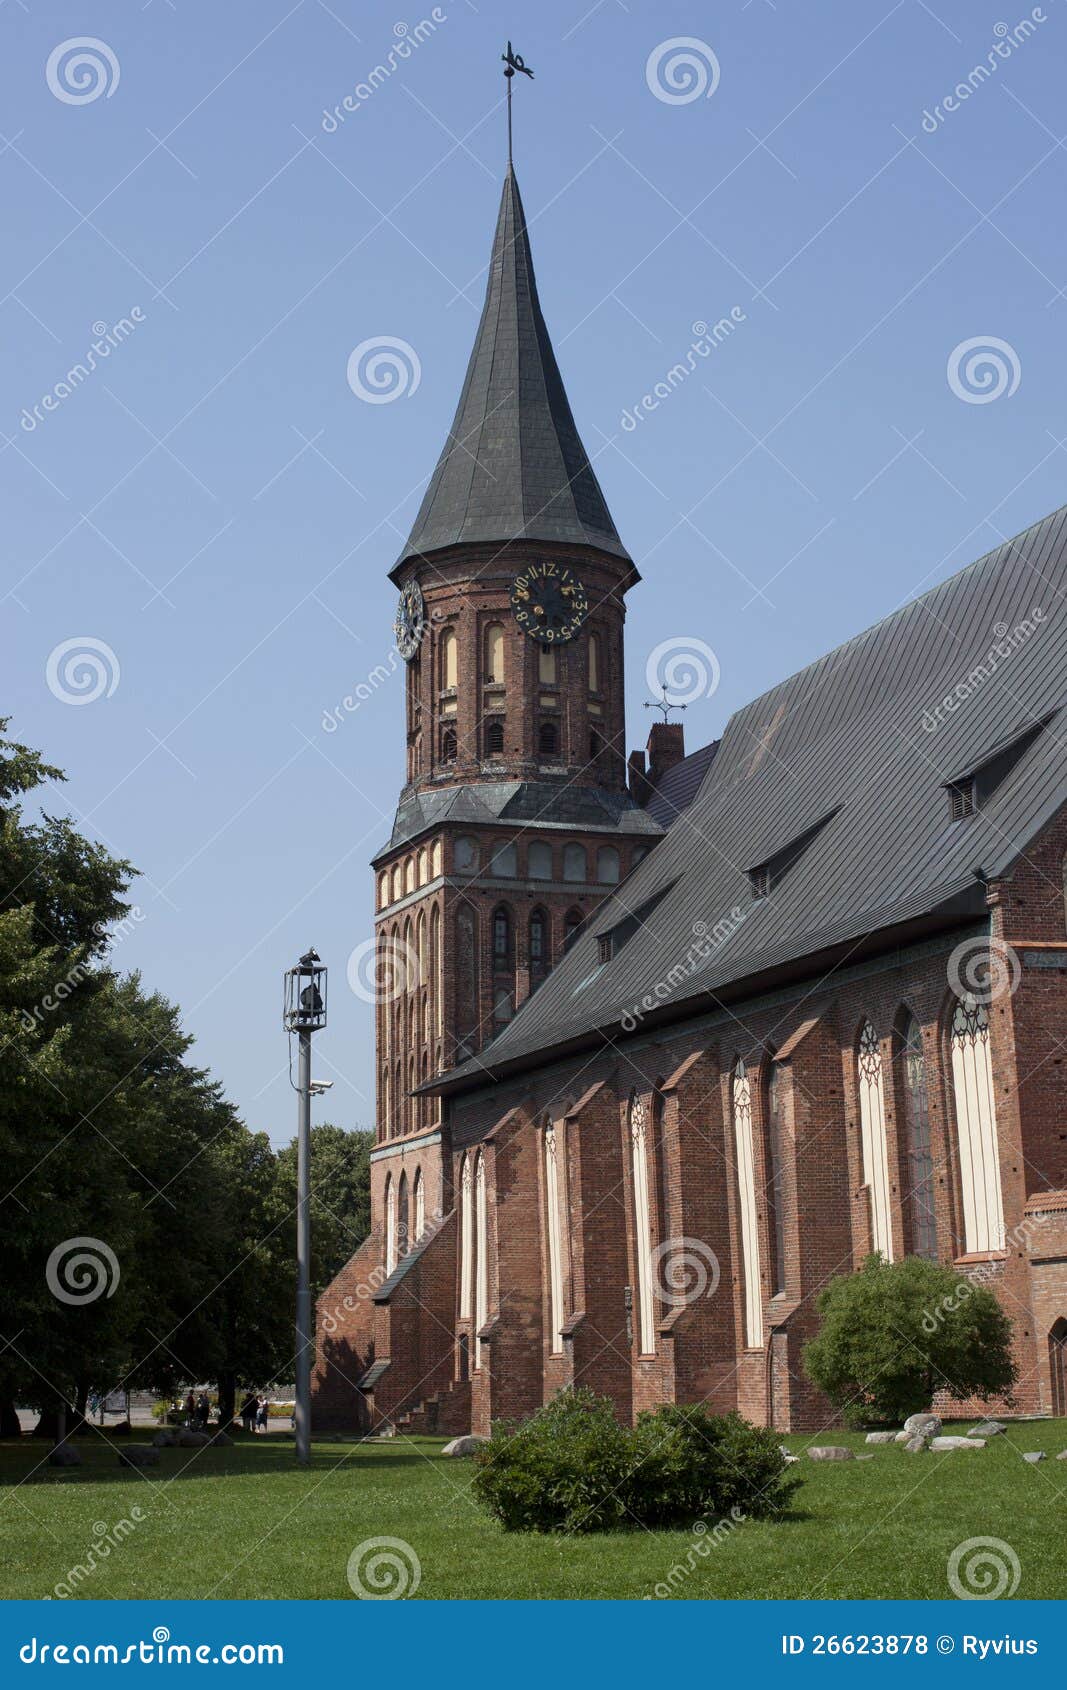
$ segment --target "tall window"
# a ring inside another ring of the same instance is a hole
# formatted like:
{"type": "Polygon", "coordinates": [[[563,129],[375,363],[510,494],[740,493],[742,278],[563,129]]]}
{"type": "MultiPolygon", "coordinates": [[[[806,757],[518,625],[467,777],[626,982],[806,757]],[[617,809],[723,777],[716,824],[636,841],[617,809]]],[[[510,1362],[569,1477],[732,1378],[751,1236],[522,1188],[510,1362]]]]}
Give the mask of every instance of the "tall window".
{"type": "Polygon", "coordinates": [[[539,682],[543,685],[555,686],[557,682],[557,656],[555,648],[549,645],[542,645],[539,649],[539,661],[538,674],[539,682]]]}
{"type": "Polygon", "coordinates": [[[763,1344],[763,1315],[753,1150],[751,1086],[745,1062],[739,1058],[734,1069],[732,1083],[732,1107],[737,1171],[745,1305],[745,1343],[748,1348],[761,1348],[763,1344]]]}
{"type": "Polygon", "coordinates": [[[585,882],[587,874],[587,860],[585,847],[576,843],[572,843],[565,846],[563,856],[563,877],[565,881],[578,882],[585,882]]]}
{"type": "Polygon", "coordinates": [[[421,1239],[425,1230],[426,1223],[425,1208],[425,1187],[421,1169],[416,1171],[414,1182],[414,1227],[413,1238],[415,1242],[421,1239]]]}
{"type": "Polygon", "coordinates": [[[458,684],[458,652],[456,632],[453,628],[446,628],[441,637],[439,663],[439,684],[442,690],[455,690],[458,684]]]}
{"type": "Polygon", "coordinates": [[[493,1000],[493,1014],[494,1032],[511,1020],[514,1012],[514,1003],[512,991],[508,987],[498,986],[494,989],[493,1000]]]}
{"type": "Polygon", "coordinates": [[[1003,1250],[1005,1237],[991,1059],[989,1020],[985,1007],[968,998],[957,1003],[951,1023],[950,1047],[957,1126],[965,1250],[970,1253],[1003,1250]]]}
{"type": "Polygon", "coordinates": [[[529,965],[531,980],[531,987],[543,978],[549,967],[549,930],[547,912],[539,907],[531,913],[529,924],[529,965]]]}
{"type": "Polygon", "coordinates": [[[545,720],[540,723],[538,734],[538,754],[543,757],[554,757],[558,754],[559,744],[558,728],[555,720],[545,720]]]}
{"type": "Polygon", "coordinates": [[[441,1020],[443,1012],[443,994],[439,985],[440,929],[441,920],[439,907],[436,903],[431,911],[430,930],[430,984],[436,1006],[436,1026],[434,1030],[435,1036],[439,1036],[441,1029],[441,1020]]]}
{"type": "Polygon", "coordinates": [[[460,1294],[459,1313],[460,1319],[470,1319],[472,1314],[473,1256],[474,1225],[473,1208],[473,1170],[470,1156],[465,1154],[462,1160],[460,1174],[460,1294]]]}
{"type": "Polygon", "coordinates": [[[614,846],[601,846],[597,852],[597,880],[601,883],[618,883],[620,876],[620,858],[619,851],[614,846]]]}
{"type": "Polygon", "coordinates": [[[500,622],[494,622],[487,627],[485,633],[485,655],[484,680],[487,684],[504,683],[504,627],[500,622]]]}
{"type": "Polygon", "coordinates": [[[543,841],[535,841],[528,847],[527,858],[527,874],[530,879],[552,879],[552,850],[551,845],[543,841]]]}
{"type": "Polygon", "coordinates": [[[883,1066],[879,1041],[871,1020],[866,1020],[861,1029],[857,1050],[857,1079],[859,1096],[863,1179],[869,1193],[872,1250],[880,1252],[888,1262],[893,1259],[890,1213],[883,1066]]]}
{"type": "Polygon", "coordinates": [[[475,1366],[480,1369],[483,1359],[483,1345],[480,1333],[488,1318],[488,1242],[486,1178],[484,1153],[478,1154],[475,1176],[475,1254],[476,1258],[474,1310],[475,1330],[475,1366]]]}
{"type": "Polygon", "coordinates": [[[499,718],[489,721],[485,731],[485,747],[487,756],[493,756],[502,755],[504,748],[504,724],[499,718]]]}
{"type": "Polygon", "coordinates": [[[648,1158],[646,1127],[647,1113],[644,1103],[634,1094],[630,1106],[630,1126],[634,1204],[634,1245],[637,1275],[639,1345],[641,1354],[648,1355],[655,1352],[655,1314],[653,1302],[651,1259],[651,1226],[649,1201],[648,1158]]]}
{"type": "Polygon", "coordinates": [[[513,841],[506,844],[500,845],[493,851],[489,866],[489,874],[496,877],[514,878],[518,871],[518,858],[516,845],[513,841]]]}
{"type": "Polygon", "coordinates": [[[590,633],[588,640],[588,691],[594,694],[600,690],[600,643],[599,636],[595,633],[590,633]]]}
{"type": "Polygon", "coordinates": [[[407,1254],[409,1247],[409,1190],[406,1172],[402,1172],[399,1181],[397,1207],[397,1256],[402,1258],[407,1254]]]}
{"type": "Polygon", "coordinates": [[[506,965],[511,955],[511,920],[506,907],[498,906],[493,915],[493,953],[495,966],[506,965]]]}
{"type": "Polygon", "coordinates": [[[785,1267],[786,1258],[784,1216],[784,1160],[785,1130],[782,1067],[776,1060],[768,1065],[765,1099],[766,1103],[766,1129],[769,1178],[768,1196],[769,1200],[768,1234],[772,1250],[771,1277],[772,1294],[778,1295],[786,1290],[785,1267]]]}
{"type": "Polygon", "coordinates": [[[442,728],[441,737],[441,762],[447,764],[453,763],[457,760],[458,742],[455,726],[447,725],[442,728]]]}
{"type": "Polygon", "coordinates": [[[595,729],[590,732],[589,741],[589,762],[596,764],[604,748],[604,743],[600,732],[595,729]]]}
{"type": "Polygon", "coordinates": [[[387,1176],[385,1209],[386,1217],[385,1268],[387,1276],[392,1273],[397,1264],[397,1223],[395,1187],[391,1176],[387,1176]]]}
{"type": "Polygon", "coordinates": [[[478,866],[478,841],[470,836],[460,836],[455,841],[453,849],[453,862],[456,872],[473,872],[478,866]]]}
{"type": "Polygon", "coordinates": [[[934,1176],[925,1063],[921,1027],[910,1013],[900,1030],[898,1046],[899,1076],[903,1103],[904,1149],[903,1183],[904,1189],[905,1247],[911,1254],[937,1260],[937,1242],[934,1176]]]}
{"type": "Polygon", "coordinates": [[[545,1165],[546,1224],[548,1248],[550,1320],[550,1341],[552,1354],[560,1354],[563,1349],[564,1298],[561,1202],[561,1171],[559,1165],[561,1147],[556,1128],[550,1124],[546,1127],[544,1135],[545,1165]]]}

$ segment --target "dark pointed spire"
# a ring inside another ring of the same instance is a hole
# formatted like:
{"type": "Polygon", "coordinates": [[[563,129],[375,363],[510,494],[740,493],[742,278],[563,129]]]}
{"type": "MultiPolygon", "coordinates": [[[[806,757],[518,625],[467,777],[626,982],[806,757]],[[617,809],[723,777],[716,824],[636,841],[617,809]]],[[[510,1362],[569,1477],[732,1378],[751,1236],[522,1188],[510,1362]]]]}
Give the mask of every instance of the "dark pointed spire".
{"type": "Polygon", "coordinates": [[[498,543],[519,537],[592,546],[629,561],[576,428],[539,302],[526,223],[514,171],[508,167],[489,268],[486,297],[458,408],[447,440],[400,561],[462,543],[498,543]]]}

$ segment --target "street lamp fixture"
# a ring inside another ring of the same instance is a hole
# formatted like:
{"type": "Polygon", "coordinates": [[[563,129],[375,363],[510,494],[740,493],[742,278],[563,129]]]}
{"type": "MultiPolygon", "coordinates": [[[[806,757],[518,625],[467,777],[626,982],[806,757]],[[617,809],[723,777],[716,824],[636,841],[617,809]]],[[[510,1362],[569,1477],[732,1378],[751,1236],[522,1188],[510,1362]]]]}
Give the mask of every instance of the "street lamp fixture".
{"type": "Polygon", "coordinates": [[[329,1082],[311,1081],[311,1035],[327,1026],[327,969],[312,947],[285,974],[283,1022],[290,1035],[296,1032],[299,1042],[297,1166],[297,1287],[295,1332],[296,1338],[296,1449],[298,1464],[306,1466],[310,1461],[310,1388],[312,1345],[310,1282],[310,1137],[312,1095],[325,1089],[329,1082]]]}

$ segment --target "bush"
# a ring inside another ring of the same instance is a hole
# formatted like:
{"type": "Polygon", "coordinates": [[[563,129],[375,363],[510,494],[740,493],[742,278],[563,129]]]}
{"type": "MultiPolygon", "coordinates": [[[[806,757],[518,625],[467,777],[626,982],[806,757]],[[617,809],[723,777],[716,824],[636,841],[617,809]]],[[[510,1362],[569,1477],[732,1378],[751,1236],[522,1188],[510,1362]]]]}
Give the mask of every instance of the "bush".
{"type": "Polygon", "coordinates": [[[784,1511],[799,1480],[789,1474],[774,1433],[751,1426],[735,1414],[716,1418],[701,1407],[665,1407],[641,1414],[633,1430],[619,1426],[610,1401],[583,1389],[563,1392],[525,1424],[495,1426],[491,1440],[476,1456],[475,1493],[508,1530],[590,1532],[637,1526],[656,1528],[687,1525],[701,1518],[722,1517],[735,1508],[748,1517],[772,1517],[784,1511]]]}
{"type": "Polygon", "coordinates": [[[934,1262],[912,1256],[890,1265],[878,1253],[869,1257],[859,1273],[835,1277],[820,1295],[817,1306],[823,1322],[817,1337],[805,1346],[804,1363],[810,1380],[830,1398],[848,1425],[898,1424],[910,1415],[929,1409],[936,1391],[956,1400],[1010,1396],[1017,1372],[1011,1353],[1011,1322],[992,1291],[934,1262]]]}

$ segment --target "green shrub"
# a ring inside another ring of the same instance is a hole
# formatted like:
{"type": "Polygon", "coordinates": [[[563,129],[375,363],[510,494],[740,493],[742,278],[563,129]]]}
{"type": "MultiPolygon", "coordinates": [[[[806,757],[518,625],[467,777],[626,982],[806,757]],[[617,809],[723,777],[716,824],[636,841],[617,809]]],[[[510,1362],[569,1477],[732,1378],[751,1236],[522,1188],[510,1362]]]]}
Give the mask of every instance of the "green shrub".
{"type": "Polygon", "coordinates": [[[1011,1350],[1012,1323],[992,1291],[938,1264],[915,1256],[889,1264],[878,1253],[868,1258],[860,1272],[834,1278],[817,1299],[822,1328],[804,1350],[804,1364],[810,1380],[829,1397],[849,1425],[898,1424],[911,1414],[928,1410],[937,1391],[954,1399],[1008,1397],[1017,1377],[1011,1350]]]}
{"type": "Polygon", "coordinates": [[[784,1511],[799,1480],[789,1474],[774,1433],[751,1426],[736,1414],[718,1417],[701,1408],[667,1406],[640,1415],[633,1430],[619,1426],[610,1401],[582,1388],[562,1393],[524,1424],[495,1426],[491,1440],[477,1455],[474,1492],[508,1530],[589,1532],[640,1526],[655,1528],[689,1525],[699,1519],[718,1518],[737,1510],[737,1517],[772,1517],[784,1511]]]}

